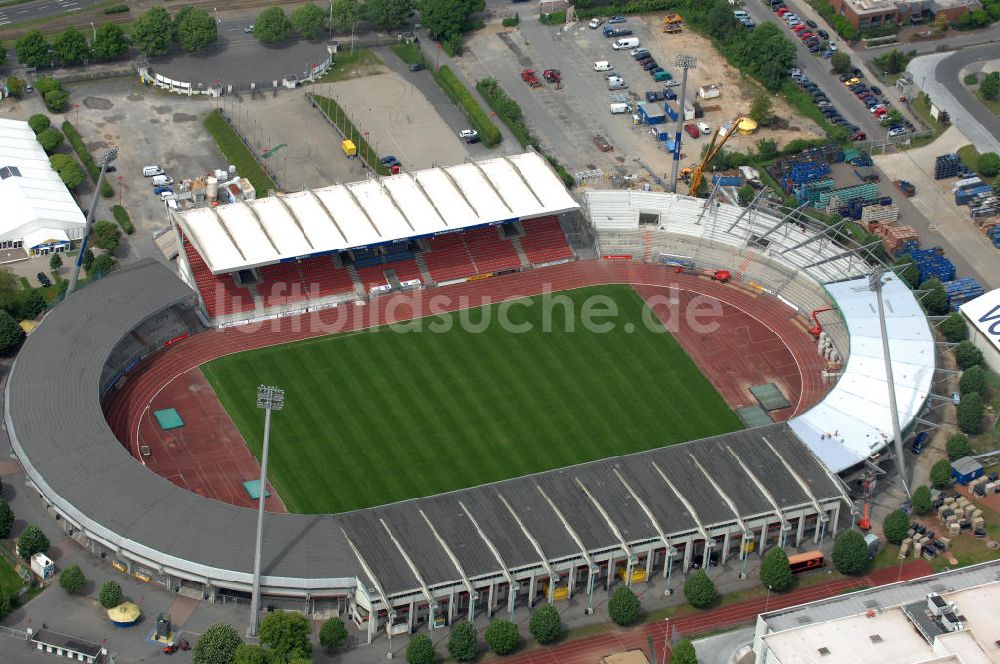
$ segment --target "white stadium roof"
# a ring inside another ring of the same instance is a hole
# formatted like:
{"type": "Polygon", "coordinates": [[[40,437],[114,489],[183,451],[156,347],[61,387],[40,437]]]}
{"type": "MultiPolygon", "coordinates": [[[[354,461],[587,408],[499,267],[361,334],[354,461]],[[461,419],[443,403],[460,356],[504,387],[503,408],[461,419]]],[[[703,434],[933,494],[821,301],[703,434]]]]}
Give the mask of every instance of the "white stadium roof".
{"type": "Polygon", "coordinates": [[[22,239],[25,234],[40,228],[67,229],[77,226],[83,227],[85,220],[83,214],[57,173],[50,165],[48,157],[37,140],[34,133],[26,122],[0,118],[0,199],[3,203],[3,212],[0,216],[0,237],[7,239],[22,239]]]}
{"type": "Polygon", "coordinates": [[[186,237],[191,240],[213,273],[223,273],[292,259],[454,231],[487,224],[561,213],[579,208],[544,158],[533,151],[523,154],[424,170],[221,206],[199,208],[175,214],[186,237]]]}
{"type": "Polygon", "coordinates": [[[994,350],[1000,354],[1000,289],[995,289],[959,306],[960,310],[977,330],[990,341],[994,350]]]}
{"type": "MultiPolygon", "coordinates": [[[[892,424],[888,402],[888,387],[885,375],[884,356],[875,296],[867,287],[867,277],[826,285],[826,289],[840,310],[850,335],[850,351],[848,361],[836,385],[822,401],[805,413],[790,420],[791,428],[820,458],[833,472],[841,472],[892,443],[892,424]]],[[[906,285],[890,274],[883,288],[884,305],[900,426],[905,429],[919,413],[929,396],[935,367],[935,349],[933,336],[924,313],[906,285]]]]}

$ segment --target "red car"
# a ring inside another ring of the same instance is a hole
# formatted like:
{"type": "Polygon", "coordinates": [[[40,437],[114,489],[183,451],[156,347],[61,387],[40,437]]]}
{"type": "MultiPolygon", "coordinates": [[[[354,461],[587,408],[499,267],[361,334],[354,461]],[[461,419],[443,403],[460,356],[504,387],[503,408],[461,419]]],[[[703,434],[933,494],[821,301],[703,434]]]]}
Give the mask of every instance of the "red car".
{"type": "Polygon", "coordinates": [[[804,31],[809,30],[808,26],[804,24],[800,24],[792,28],[792,30],[798,34],[800,34],[804,31]]]}
{"type": "Polygon", "coordinates": [[[785,16],[783,15],[792,11],[786,7],[781,7],[777,12],[777,14],[780,18],[780,16],[785,16]]]}
{"type": "Polygon", "coordinates": [[[856,131],[851,137],[850,141],[862,141],[867,139],[866,133],[863,131],[856,131]]]}
{"type": "Polygon", "coordinates": [[[688,135],[696,139],[700,137],[701,133],[697,126],[693,124],[685,124],[683,128],[688,135]]]}
{"type": "Polygon", "coordinates": [[[799,33],[799,36],[800,40],[804,41],[810,38],[815,36],[814,34],[808,31],[804,31],[806,32],[799,33]]]}

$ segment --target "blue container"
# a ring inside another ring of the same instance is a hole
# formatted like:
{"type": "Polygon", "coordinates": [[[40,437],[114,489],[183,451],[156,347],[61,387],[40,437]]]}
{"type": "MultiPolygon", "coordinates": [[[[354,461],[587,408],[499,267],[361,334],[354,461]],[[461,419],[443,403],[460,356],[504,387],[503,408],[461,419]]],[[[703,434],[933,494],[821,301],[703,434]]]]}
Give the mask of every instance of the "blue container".
{"type": "Polygon", "coordinates": [[[713,184],[717,184],[721,186],[740,186],[742,183],[742,177],[737,175],[723,175],[713,174],[713,184]]]}
{"type": "Polygon", "coordinates": [[[671,121],[676,121],[678,118],[678,112],[668,103],[664,103],[664,111],[671,121]]]}

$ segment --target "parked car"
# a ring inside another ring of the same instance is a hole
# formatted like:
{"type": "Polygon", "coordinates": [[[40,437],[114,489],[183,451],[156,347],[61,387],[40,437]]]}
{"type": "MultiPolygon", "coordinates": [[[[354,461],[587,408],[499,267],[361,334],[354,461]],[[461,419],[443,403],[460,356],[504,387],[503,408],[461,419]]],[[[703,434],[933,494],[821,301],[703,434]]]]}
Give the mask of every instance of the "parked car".
{"type": "Polygon", "coordinates": [[[46,287],[51,287],[52,283],[49,277],[43,272],[39,272],[36,276],[41,286],[46,287]]]}
{"type": "Polygon", "coordinates": [[[254,31],[254,24],[249,24],[244,27],[244,33],[248,34],[252,34],[254,31]]]}
{"type": "Polygon", "coordinates": [[[805,22],[809,27],[814,29],[818,27],[816,22],[812,20],[806,20],[805,22]]]}
{"type": "Polygon", "coordinates": [[[672,80],[672,74],[664,70],[660,69],[661,70],[653,70],[650,72],[653,77],[654,81],[660,82],[665,81],[669,81],[668,85],[678,85],[679,83],[672,80]]]}
{"type": "Polygon", "coordinates": [[[608,24],[618,24],[626,22],[626,17],[621,15],[615,15],[608,19],[608,24]]]}
{"type": "Polygon", "coordinates": [[[173,193],[172,189],[168,186],[158,186],[153,189],[153,194],[160,195],[166,192],[173,193]]]}
{"type": "Polygon", "coordinates": [[[854,141],[862,141],[867,139],[866,133],[863,131],[855,131],[849,140],[854,141]]]}
{"type": "Polygon", "coordinates": [[[649,49],[642,47],[638,47],[640,48],[633,49],[630,53],[635,60],[639,60],[650,55],[649,49]]]}
{"type": "Polygon", "coordinates": [[[703,122],[697,123],[697,127],[703,135],[708,135],[712,133],[712,129],[707,123],[703,122]]]}
{"type": "Polygon", "coordinates": [[[388,165],[393,163],[397,163],[399,161],[396,156],[392,155],[386,155],[379,160],[384,165],[388,165]]]}
{"type": "Polygon", "coordinates": [[[593,17],[588,25],[590,29],[596,29],[600,27],[603,22],[603,19],[599,17],[593,17]]]}
{"type": "Polygon", "coordinates": [[[683,130],[692,138],[699,138],[701,135],[699,128],[694,124],[684,124],[683,130]]]}
{"type": "Polygon", "coordinates": [[[459,132],[460,139],[467,143],[471,143],[478,142],[479,138],[478,130],[470,129],[464,129],[459,132]]]}
{"type": "Polygon", "coordinates": [[[605,152],[609,152],[613,150],[613,148],[604,137],[600,135],[596,135],[593,139],[593,143],[600,151],[605,152]]]}
{"type": "Polygon", "coordinates": [[[851,74],[855,77],[860,78],[858,79],[864,78],[864,74],[863,73],[859,68],[855,67],[851,69],[851,74]]]}
{"type": "Polygon", "coordinates": [[[144,177],[152,177],[165,174],[164,173],[163,169],[157,165],[151,165],[147,166],[144,166],[142,172],[144,177]]]}
{"type": "Polygon", "coordinates": [[[870,88],[873,94],[880,96],[883,94],[881,89],[877,86],[872,85],[870,88]]]}
{"type": "Polygon", "coordinates": [[[659,65],[655,60],[651,60],[642,65],[644,69],[648,71],[654,69],[656,69],[659,65]]]}
{"type": "Polygon", "coordinates": [[[420,71],[424,70],[425,66],[422,64],[418,63],[414,63],[409,66],[409,71],[414,72],[420,71]]]}
{"type": "Polygon", "coordinates": [[[652,55],[647,53],[644,56],[637,59],[637,63],[641,66],[646,64],[654,59],[652,55]]]}
{"type": "MultiPolygon", "coordinates": [[[[897,136],[908,134],[908,130],[904,127],[895,127],[890,129],[889,130],[888,135],[892,137],[897,136]]],[[[955,405],[958,405],[958,401],[956,399],[955,405]]]]}
{"type": "Polygon", "coordinates": [[[172,189],[167,188],[166,190],[159,192],[159,196],[162,201],[166,201],[174,198],[174,193],[172,189]]]}

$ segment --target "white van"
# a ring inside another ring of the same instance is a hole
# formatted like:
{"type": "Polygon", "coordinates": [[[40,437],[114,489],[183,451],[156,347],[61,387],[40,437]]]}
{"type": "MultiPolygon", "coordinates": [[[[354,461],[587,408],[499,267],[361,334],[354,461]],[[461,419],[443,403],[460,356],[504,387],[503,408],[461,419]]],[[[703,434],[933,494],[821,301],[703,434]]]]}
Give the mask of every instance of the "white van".
{"type": "Polygon", "coordinates": [[[598,61],[594,63],[594,71],[609,71],[612,69],[612,65],[607,61],[598,61]]]}
{"type": "Polygon", "coordinates": [[[152,177],[151,184],[153,187],[159,186],[163,186],[170,185],[174,182],[172,178],[166,175],[157,175],[152,177]]]}
{"type": "Polygon", "coordinates": [[[164,171],[157,165],[152,165],[148,166],[143,166],[143,177],[152,177],[164,174],[164,171]]]}
{"type": "Polygon", "coordinates": [[[623,114],[631,112],[631,108],[629,104],[625,103],[611,103],[610,106],[610,114],[623,114]]]}
{"type": "Polygon", "coordinates": [[[613,45],[613,50],[621,50],[634,48],[640,46],[640,40],[635,37],[628,37],[617,40],[613,45]]]}

